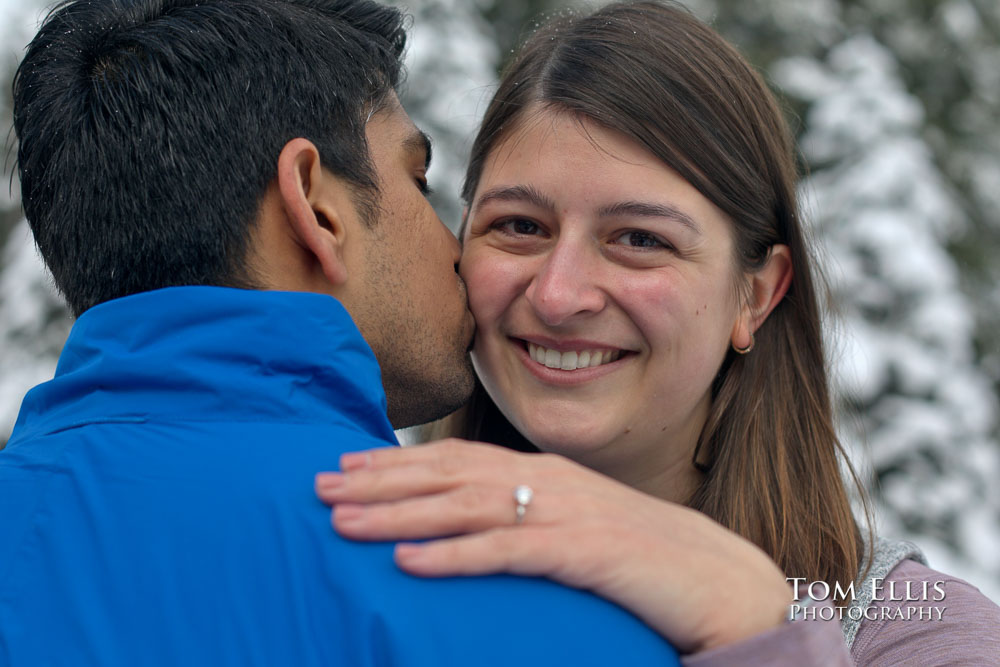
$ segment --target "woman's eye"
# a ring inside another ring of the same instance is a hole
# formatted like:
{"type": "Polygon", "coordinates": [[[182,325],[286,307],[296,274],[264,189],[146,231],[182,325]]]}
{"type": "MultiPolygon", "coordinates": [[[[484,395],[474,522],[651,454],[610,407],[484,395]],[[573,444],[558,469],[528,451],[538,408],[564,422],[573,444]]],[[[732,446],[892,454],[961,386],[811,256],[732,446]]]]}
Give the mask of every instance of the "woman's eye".
{"type": "Polygon", "coordinates": [[[530,220],[518,218],[513,218],[500,221],[494,224],[494,227],[506,233],[521,236],[529,236],[538,234],[540,231],[538,224],[530,220]]]}
{"type": "Polygon", "coordinates": [[[638,248],[669,248],[670,246],[656,236],[650,233],[641,231],[629,231],[618,236],[615,240],[616,244],[638,248]]]}

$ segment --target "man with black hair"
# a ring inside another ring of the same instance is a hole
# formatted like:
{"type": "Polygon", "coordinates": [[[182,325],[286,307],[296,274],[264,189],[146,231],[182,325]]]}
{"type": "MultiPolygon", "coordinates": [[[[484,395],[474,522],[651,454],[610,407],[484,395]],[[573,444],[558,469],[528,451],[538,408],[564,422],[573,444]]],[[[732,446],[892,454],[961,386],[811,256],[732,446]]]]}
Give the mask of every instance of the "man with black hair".
{"type": "Polygon", "coordinates": [[[366,0],[72,0],[59,5],[45,21],[17,71],[14,92],[19,174],[25,213],[56,284],[78,317],[53,380],[28,392],[0,465],[0,665],[348,665],[671,664],[673,651],[633,616],[591,595],[535,579],[496,577],[438,581],[411,578],[394,567],[391,545],[350,543],[330,531],[327,508],[313,496],[313,475],[335,468],[341,453],[396,443],[392,428],[427,422],[462,405],[474,382],[467,351],[474,327],[455,267],[460,249],[424,198],[430,145],[400,106],[395,94],[405,37],[400,12],[366,0]]]}

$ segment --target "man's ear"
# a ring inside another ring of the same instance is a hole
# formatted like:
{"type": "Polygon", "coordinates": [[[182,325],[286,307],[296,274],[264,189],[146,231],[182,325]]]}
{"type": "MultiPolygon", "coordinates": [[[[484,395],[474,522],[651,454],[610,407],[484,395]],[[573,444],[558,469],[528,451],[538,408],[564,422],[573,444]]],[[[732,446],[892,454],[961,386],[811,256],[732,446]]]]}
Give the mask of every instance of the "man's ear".
{"type": "Polygon", "coordinates": [[[750,299],[743,307],[732,332],[731,341],[734,348],[746,351],[753,343],[753,334],[763,323],[771,312],[784,297],[790,285],[794,271],[788,246],[777,244],[771,248],[768,258],[763,267],[750,276],[750,299]]]}
{"type": "Polygon", "coordinates": [[[277,168],[277,184],[291,233],[302,250],[312,255],[327,280],[334,286],[341,286],[347,279],[347,267],[344,254],[344,247],[348,231],[344,216],[353,215],[353,205],[345,186],[336,181],[335,177],[323,171],[319,151],[313,143],[303,138],[295,138],[288,142],[279,154],[277,168]]]}

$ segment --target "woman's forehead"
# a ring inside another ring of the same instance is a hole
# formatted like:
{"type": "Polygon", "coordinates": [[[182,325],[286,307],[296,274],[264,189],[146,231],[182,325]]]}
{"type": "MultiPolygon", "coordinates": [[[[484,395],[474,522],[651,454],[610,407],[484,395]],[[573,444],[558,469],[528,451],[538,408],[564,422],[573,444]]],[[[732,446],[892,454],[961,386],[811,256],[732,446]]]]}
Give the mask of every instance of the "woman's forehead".
{"type": "Polygon", "coordinates": [[[487,155],[472,203],[473,208],[494,195],[494,189],[518,190],[534,196],[522,198],[539,202],[556,200],[562,191],[592,180],[597,188],[590,193],[607,189],[610,180],[618,180],[618,188],[633,189],[652,175],[655,179],[684,180],[674,169],[635,139],[620,131],[606,126],[587,116],[555,107],[538,104],[526,109],[495,143],[487,155]],[[621,174],[629,174],[633,177],[621,180],[621,174]]]}

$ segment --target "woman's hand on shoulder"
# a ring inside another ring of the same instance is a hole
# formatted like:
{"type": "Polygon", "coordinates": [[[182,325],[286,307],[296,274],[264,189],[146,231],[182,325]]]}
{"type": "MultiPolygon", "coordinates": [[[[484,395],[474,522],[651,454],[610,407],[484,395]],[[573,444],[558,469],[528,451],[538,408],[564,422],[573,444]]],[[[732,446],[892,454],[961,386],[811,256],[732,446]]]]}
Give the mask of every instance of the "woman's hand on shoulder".
{"type": "Polygon", "coordinates": [[[503,573],[548,577],[567,585],[592,591],[632,611],[682,651],[692,653],[738,641],[781,624],[792,596],[782,572],[760,549],[698,512],[648,495],[557,455],[518,453],[495,446],[452,439],[406,448],[386,448],[342,456],[340,472],[317,475],[317,495],[333,507],[333,527],[349,539],[403,541],[394,552],[399,567],[412,574],[427,577],[503,573]],[[533,495],[518,524],[514,489],[522,485],[532,488],[533,495]],[[415,545],[406,540],[430,540],[415,545]]]}

